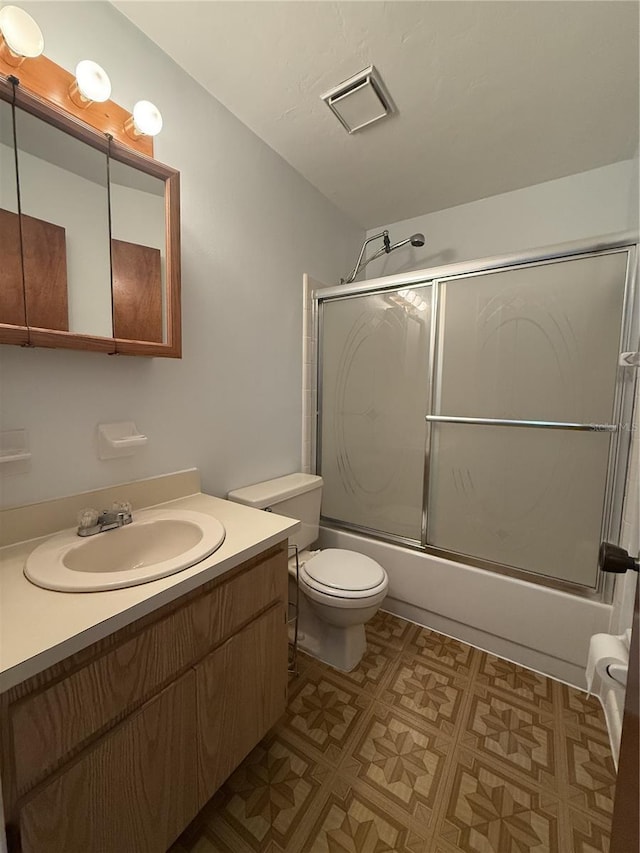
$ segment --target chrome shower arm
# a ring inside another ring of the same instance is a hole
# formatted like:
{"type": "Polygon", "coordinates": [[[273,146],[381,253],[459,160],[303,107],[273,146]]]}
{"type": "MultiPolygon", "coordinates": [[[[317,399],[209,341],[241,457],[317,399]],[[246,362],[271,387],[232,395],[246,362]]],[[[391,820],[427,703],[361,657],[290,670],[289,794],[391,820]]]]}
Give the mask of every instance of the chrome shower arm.
{"type": "Polygon", "coordinates": [[[388,231],[385,230],[365,240],[362,246],[356,265],[347,279],[341,279],[341,284],[348,284],[352,283],[359,272],[369,263],[384,254],[388,254],[395,249],[402,247],[410,243],[412,246],[419,247],[424,246],[425,242],[424,234],[420,233],[414,234],[410,237],[391,245],[389,240],[388,231]],[[363,261],[364,252],[368,243],[382,237],[385,245],[367,259],[363,261]]]}
{"type": "Polygon", "coordinates": [[[357,262],[347,279],[341,280],[341,283],[346,284],[352,283],[357,275],[370,261],[384,253],[390,251],[388,236],[388,230],[385,230],[365,240],[362,245],[357,262]],[[385,241],[385,246],[362,264],[362,261],[365,250],[368,243],[379,238],[383,238],[385,241]]]}

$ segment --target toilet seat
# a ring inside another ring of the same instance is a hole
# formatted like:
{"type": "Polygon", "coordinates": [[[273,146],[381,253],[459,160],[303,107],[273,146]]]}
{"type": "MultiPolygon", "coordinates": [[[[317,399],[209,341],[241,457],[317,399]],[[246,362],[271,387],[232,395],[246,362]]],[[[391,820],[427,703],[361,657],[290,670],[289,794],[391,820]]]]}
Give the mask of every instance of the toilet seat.
{"type": "Polygon", "coordinates": [[[386,594],[388,583],[386,572],[376,561],[359,553],[342,549],[328,549],[321,552],[300,566],[300,583],[310,597],[321,600],[321,596],[332,600],[335,606],[352,607],[368,606],[375,600],[381,601],[386,594]]]}

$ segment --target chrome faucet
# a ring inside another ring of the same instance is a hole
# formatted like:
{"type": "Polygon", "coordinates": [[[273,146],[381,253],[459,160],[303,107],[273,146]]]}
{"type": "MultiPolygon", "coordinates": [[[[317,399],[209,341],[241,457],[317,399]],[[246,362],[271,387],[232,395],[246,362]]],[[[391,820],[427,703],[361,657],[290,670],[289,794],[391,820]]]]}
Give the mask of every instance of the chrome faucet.
{"type": "Polygon", "coordinates": [[[111,510],[104,510],[100,513],[93,509],[82,510],[78,517],[78,522],[77,535],[83,537],[89,536],[119,528],[131,523],[133,521],[131,504],[127,502],[115,502],[111,510]]]}

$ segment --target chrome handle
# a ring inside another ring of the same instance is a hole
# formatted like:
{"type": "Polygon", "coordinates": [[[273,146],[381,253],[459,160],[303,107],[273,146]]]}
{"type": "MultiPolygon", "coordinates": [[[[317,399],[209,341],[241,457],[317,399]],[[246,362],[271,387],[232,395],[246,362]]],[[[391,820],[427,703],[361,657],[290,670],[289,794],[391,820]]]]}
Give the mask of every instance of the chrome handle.
{"type": "Polygon", "coordinates": [[[530,420],[497,419],[487,418],[478,418],[432,415],[425,416],[426,422],[443,423],[472,424],[498,426],[537,428],[595,432],[615,432],[619,429],[616,424],[611,424],[557,422],[530,420]]]}

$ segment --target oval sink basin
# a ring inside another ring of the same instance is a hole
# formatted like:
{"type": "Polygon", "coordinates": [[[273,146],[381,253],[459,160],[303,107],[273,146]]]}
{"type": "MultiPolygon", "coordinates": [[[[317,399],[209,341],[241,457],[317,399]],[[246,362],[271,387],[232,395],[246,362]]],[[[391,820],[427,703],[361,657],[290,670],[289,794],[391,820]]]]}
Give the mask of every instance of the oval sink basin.
{"type": "Polygon", "coordinates": [[[39,546],[28,556],[23,573],[32,583],[47,589],[69,592],[104,591],[137,585],[161,578],[183,570],[203,560],[215,551],[224,541],[225,529],[220,521],[203,513],[184,510],[148,510],[135,513],[132,524],[84,538],[78,537],[74,530],[55,535],[39,546]]]}

